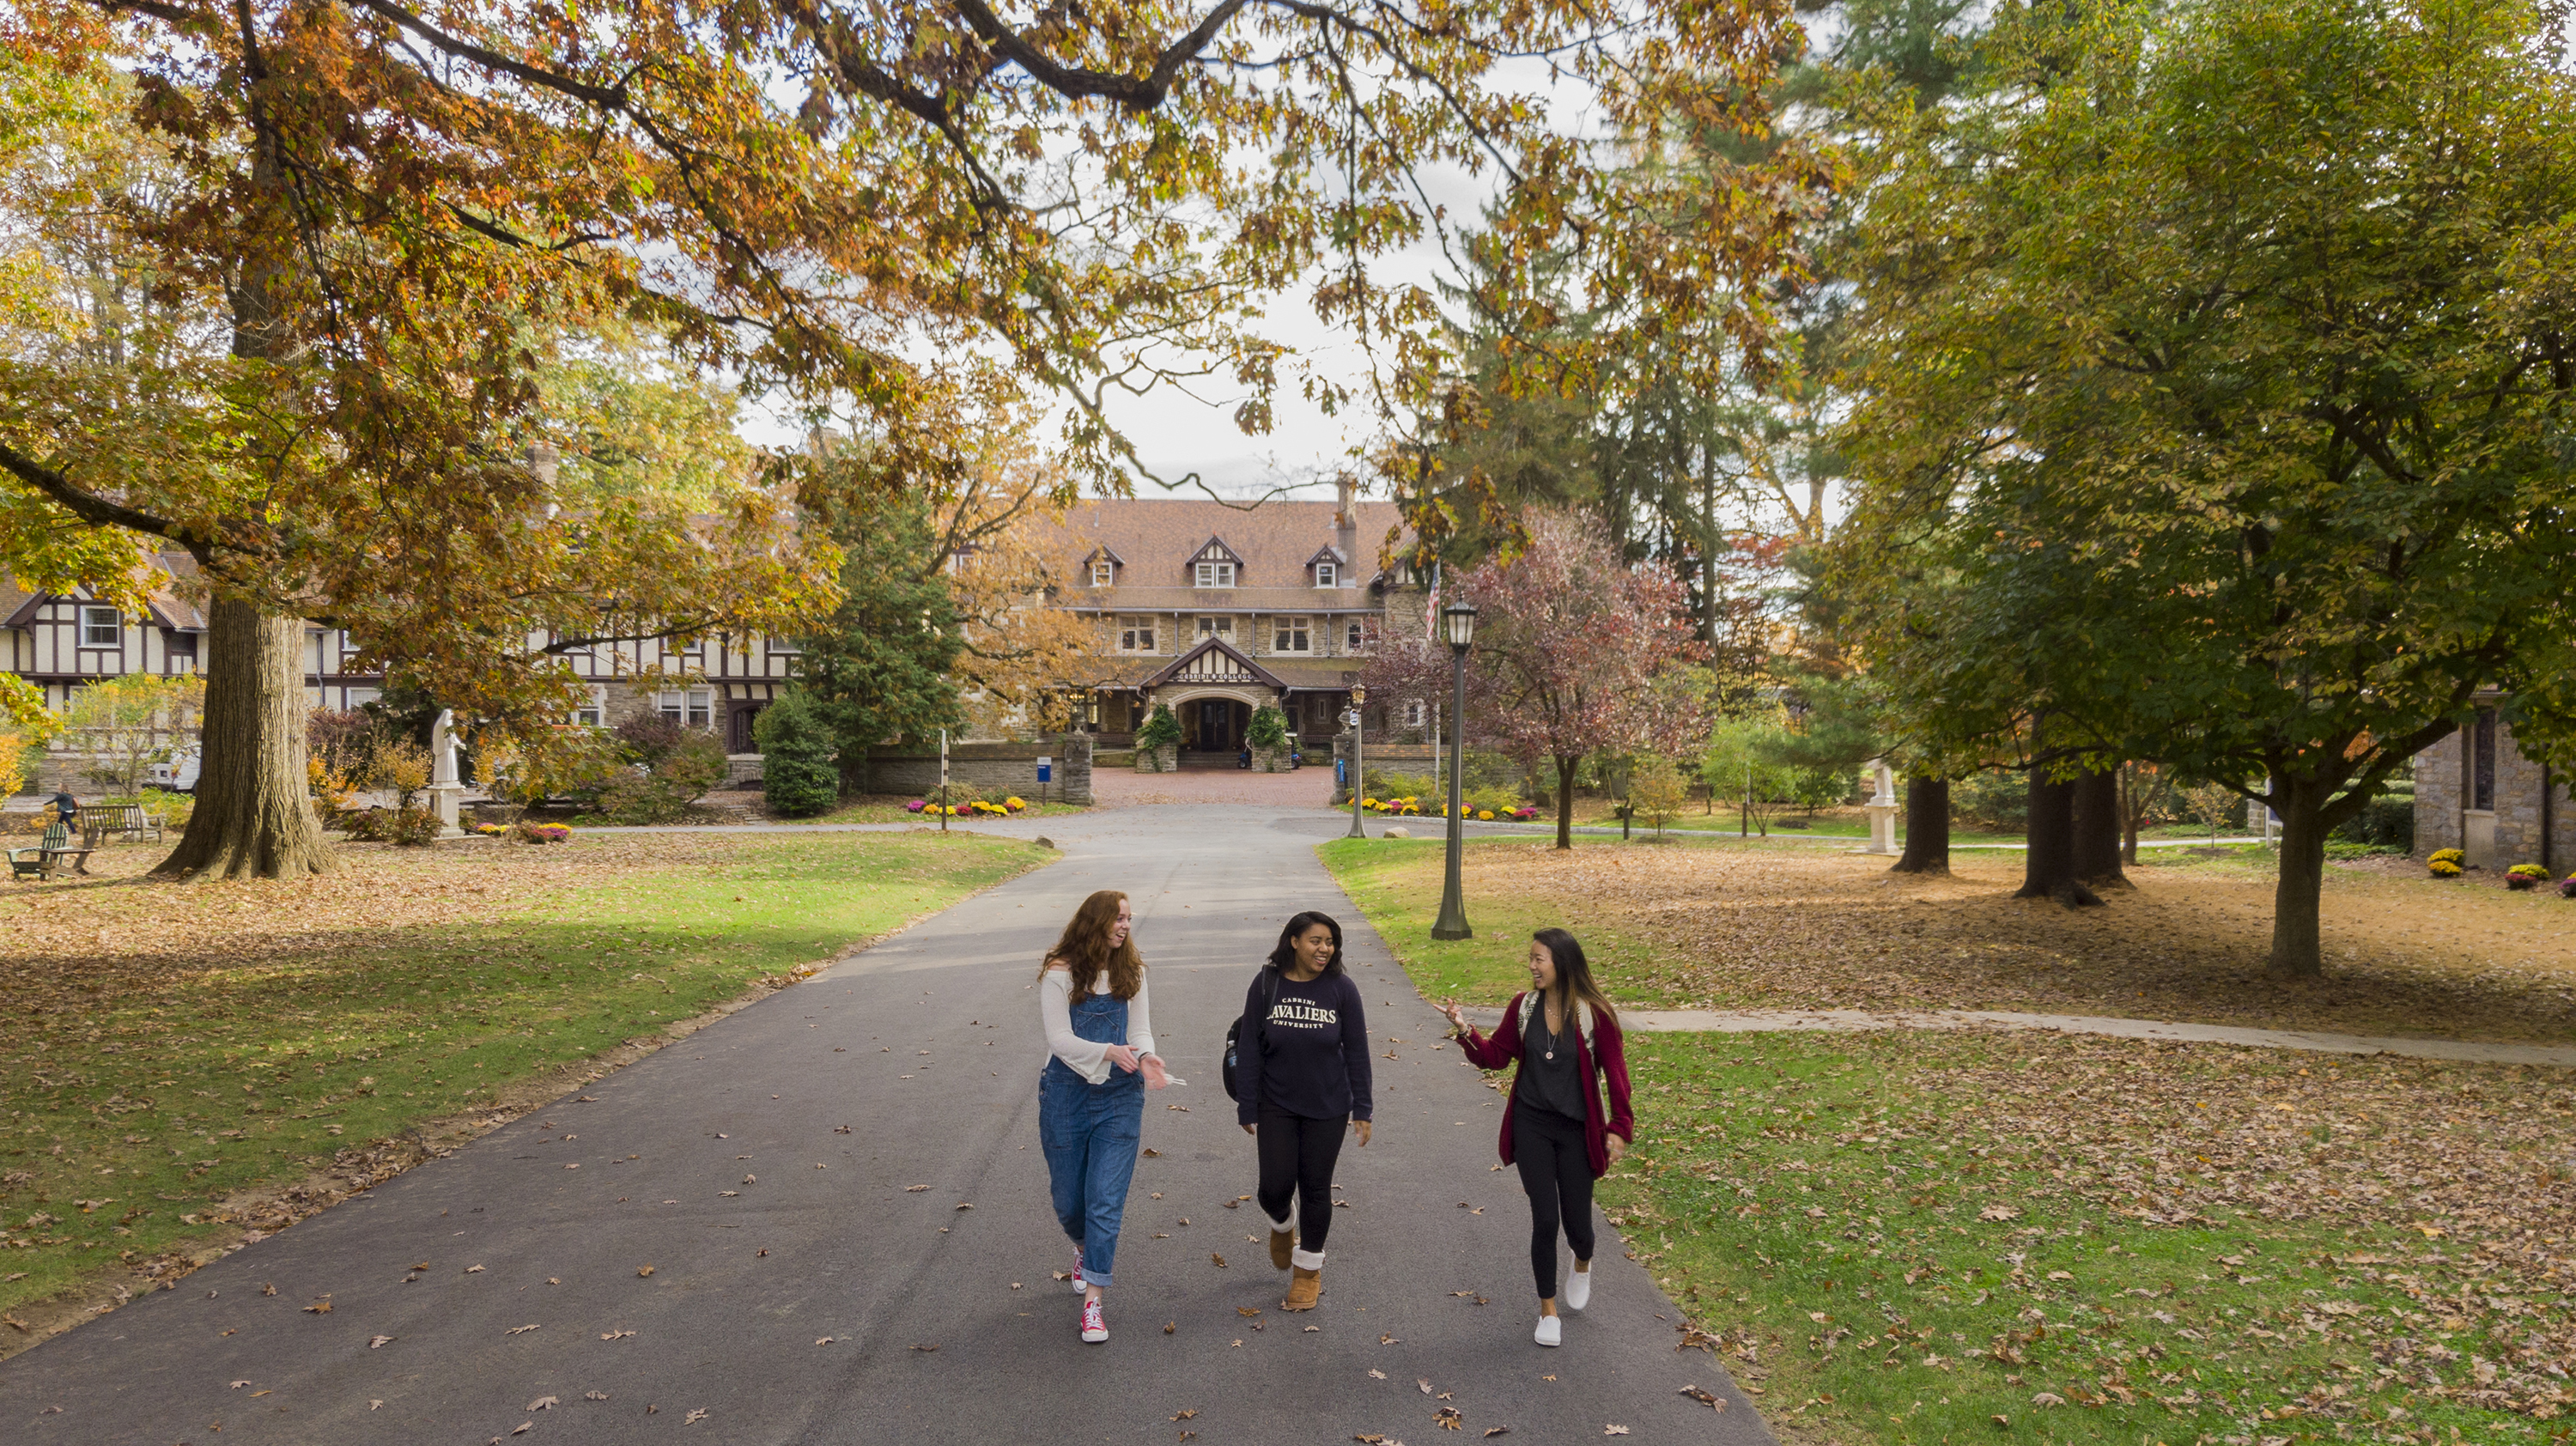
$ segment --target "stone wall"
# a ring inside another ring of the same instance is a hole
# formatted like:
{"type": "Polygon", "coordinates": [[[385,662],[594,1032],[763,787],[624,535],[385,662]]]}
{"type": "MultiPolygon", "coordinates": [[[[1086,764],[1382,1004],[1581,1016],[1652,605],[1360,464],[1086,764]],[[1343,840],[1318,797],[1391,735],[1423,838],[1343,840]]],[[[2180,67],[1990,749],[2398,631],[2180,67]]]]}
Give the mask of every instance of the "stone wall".
{"type": "MultiPolygon", "coordinates": [[[[2554,776],[2514,747],[2510,725],[2499,719],[2496,726],[2492,857],[2471,859],[2488,869],[2500,870],[2519,863],[2543,863],[2562,875],[2576,870],[2576,806],[2563,778],[2554,776]],[[2549,838],[2543,839],[2544,815],[2549,838]]],[[[2465,729],[2419,753],[2415,759],[2415,854],[2420,858],[2445,847],[2483,852],[2469,825],[2478,822],[2467,813],[2467,764],[2473,744],[2470,730],[2465,729]]]]}
{"type": "MultiPolygon", "coordinates": [[[[1091,737],[1073,732],[1040,742],[954,743],[949,750],[949,778],[955,783],[1008,792],[1036,802],[1039,796],[1035,762],[1041,755],[1053,758],[1053,781],[1046,786],[1046,798],[1081,805],[1091,804],[1091,737]]],[[[935,744],[928,749],[876,750],[870,756],[868,787],[871,792],[929,798],[935,794],[939,780],[939,756],[935,744]]]]}

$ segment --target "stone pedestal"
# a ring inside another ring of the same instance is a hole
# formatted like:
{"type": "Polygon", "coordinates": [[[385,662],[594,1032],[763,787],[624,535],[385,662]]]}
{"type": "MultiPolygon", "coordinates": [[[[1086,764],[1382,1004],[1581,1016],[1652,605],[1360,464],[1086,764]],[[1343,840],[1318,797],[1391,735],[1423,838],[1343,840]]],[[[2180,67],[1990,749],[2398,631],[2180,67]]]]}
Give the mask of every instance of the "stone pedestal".
{"type": "Polygon", "coordinates": [[[1896,841],[1896,819],[1901,807],[1894,793],[1892,770],[1884,759],[1873,760],[1874,794],[1864,806],[1870,830],[1867,854],[1892,856],[1901,853],[1896,841]]]}

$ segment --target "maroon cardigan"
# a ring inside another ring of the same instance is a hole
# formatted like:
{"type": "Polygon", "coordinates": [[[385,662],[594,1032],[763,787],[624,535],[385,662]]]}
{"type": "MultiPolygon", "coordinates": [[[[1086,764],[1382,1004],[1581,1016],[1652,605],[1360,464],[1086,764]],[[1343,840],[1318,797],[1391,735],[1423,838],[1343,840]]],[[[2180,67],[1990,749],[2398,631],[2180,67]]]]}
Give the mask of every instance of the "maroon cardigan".
{"type": "MultiPolygon", "coordinates": [[[[1588,1161],[1596,1179],[1609,1169],[1607,1138],[1613,1132],[1634,1145],[1631,1090],[1621,1031],[1613,1019],[1596,1011],[1593,1024],[1600,1051],[1597,1061],[1579,1029],[1575,1031],[1578,1071],[1586,1090],[1588,1107],[1584,1123],[1588,1161]],[[1602,1109],[1600,1084],[1607,1084],[1608,1110],[1602,1109]]],[[[1499,1069],[1523,1057],[1519,1026],[1521,994],[1513,996],[1493,1037],[1487,1038],[1472,1027],[1459,1043],[1470,1061],[1485,1070],[1499,1069]]],[[[1513,1111],[1516,1107],[1518,1069],[1507,1092],[1500,1137],[1500,1159],[1505,1165],[1514,1163],[1513,1111]]]]}

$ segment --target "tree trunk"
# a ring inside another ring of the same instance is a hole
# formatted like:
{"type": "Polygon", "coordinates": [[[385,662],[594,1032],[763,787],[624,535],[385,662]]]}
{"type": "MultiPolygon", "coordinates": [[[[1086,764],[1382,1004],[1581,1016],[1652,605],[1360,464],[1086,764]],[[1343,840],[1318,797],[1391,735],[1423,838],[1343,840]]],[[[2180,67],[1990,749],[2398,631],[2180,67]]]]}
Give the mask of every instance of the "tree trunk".
{"type": "Polygon", "coordinates": [[[2119,785],[2119,807],[2122,832],[2120,858],[2123,865],[2134,866],[2138,863],[2139,813],[2137,802],[2134,764],[2124,763],[2118,771],[2119,785]]]}
{"type": "Polygon", "coordinates": [[[2075,875],[2074,781],[2052,781],[2047,762],[2034,762],[2030,771],[2025,883],[2013,898],[2052,898],[2070,908],[2102,902],[2075,875]]]}
{"type": "Polygon", "coordinates": [[[2274,809],[2280,814],[2282,826],[2269,973],[2275,978],[2312,979],[2322,975],[2320,900],[2324,851],[2328,828],[2320,813],[2332,789],[2283,779],[2276,782],[2274,809]]]}
{"type": "Polygon", "coordinates": [[[2122,871],[2123,820],[2119,770],[2115,768],[2081,775],[2072,781],[2073,815],[2072,876],[2095,888],[2131,888],[2122,871]]]}
{"type": "Polygon", "coordinates": [[[1571,842],[1570,827],[1575,768],[1580,758],[1558,755],[1555,759],[1558,776],[1558,806],[1557,833],[1555,847],[1560,850],[1570,850],[1571,842]]]}
{"type": "Polygon", "coordinates": [[[300,619],[263,614],[249,602],[219,598],[210,604],[202,760],[192,818],[179,845],[155,873],[202,878],[295,877],[329,871],[334,865],[310,801],[306,768],[306,703],[302,658],[305,630],[300,619]]]}
{"type": "Polygon", "coordinates": [[[1946,779],[1909,774],[1907,782],[1906,807],[1906,837],[1903,853],[1888,871],[1909,874],[1949,875],[1950,817],[1950,782],[1946,779]]]}

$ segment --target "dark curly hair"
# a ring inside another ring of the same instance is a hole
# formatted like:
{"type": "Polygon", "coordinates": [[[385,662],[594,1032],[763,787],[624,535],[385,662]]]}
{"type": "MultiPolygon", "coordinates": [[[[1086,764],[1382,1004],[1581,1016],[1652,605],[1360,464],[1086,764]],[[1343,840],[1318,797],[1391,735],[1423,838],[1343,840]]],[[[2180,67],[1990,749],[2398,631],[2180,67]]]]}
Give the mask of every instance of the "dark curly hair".
{"type": "Polygon", "coordinates": [[[1269,966],[1285,973],[1296,961],[1294,940],[1314,925],[1321,924],[1329,930],[1332,938],[1332,952],[1323,969],[1324,978],[1343,974],[1343,934],[1340,926],[1334,918],[1318,911],[1305,911],[1293,916],[1284,927],[1278,942],[1269,957],[1269,966]]]}

